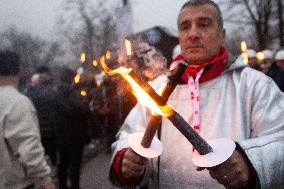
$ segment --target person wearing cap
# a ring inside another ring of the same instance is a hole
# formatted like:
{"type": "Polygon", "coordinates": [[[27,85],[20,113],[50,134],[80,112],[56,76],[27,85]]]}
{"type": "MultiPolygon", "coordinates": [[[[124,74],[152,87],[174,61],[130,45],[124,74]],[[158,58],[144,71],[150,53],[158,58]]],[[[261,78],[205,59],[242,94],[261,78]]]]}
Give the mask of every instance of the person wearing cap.
{"type": "Polygon", "coordinates": [[[264,55],[264,59],[260,62],[261,71],[266,74],[268,74],[270,68],[272,64],[273,58],[273,52],[270,50],[266,49],[260,52],[264,55]]]}
{"type": "Polygon", "coordinates": [[[56,128],[58,125],[57,115],[57,111],[59,104],[57,88],[54,83],[52,77],[51,72],[49,67],[44,65],[40,65],[42,66],[37,67],[36,72],[32,75],[31,80],[31,85],[25,92],[26,96],[30,98],[34,105],[37,111],[39,121],[41,138],[42,143],[46,154],[49,158],[52,166],[52,171],[54,177],[57,164],[57,147],[56,132],[56,128]]]}
{"type": "Polygon", "coordinates": [[[256,51],[253,49],[249,49],[247,50],[248,60],[248,65],[252,68],[257,70],[261,70],[256,57],[256,51]]]}
{"type": "Polygon", "coordinates": [[[269,75],[276,83],[283,92],[284,90],[284,50],[279,50],[275,55],[274,61],[268,73],[268,77],[269,75]]]}
{"type": "Polygon", "coordinates": [[[50,169],[44,157],[44,150],[41,143],[36,110],[30,100],[25,96],[19,93],[17,88],[20,71],[20,64],[21,64],[19,56],[14,52],[6,50],[1,50],[0,55],[0,132],[0,189],[30,189],[34,188],[34,183],[38,184],[44,189],[54,189],[55,187],[51,180],[50,173],[50,169]]]}

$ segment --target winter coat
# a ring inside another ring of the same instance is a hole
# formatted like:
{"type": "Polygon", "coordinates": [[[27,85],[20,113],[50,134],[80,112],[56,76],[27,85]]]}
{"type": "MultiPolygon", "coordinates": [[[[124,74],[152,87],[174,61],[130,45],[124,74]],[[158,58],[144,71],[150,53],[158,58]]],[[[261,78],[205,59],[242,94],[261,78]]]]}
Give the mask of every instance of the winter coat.
{"type": "Polygon", "coordinates": [[[32,104],[28,98],[21,94],[13,86],[0,86],[0,160],[0,189],[21,189],[35,182],[42,184],[52,179],[49,176],[50,170],[44,157],[44,151],[40,141],[40,137],[36,112],[32,104]]]}

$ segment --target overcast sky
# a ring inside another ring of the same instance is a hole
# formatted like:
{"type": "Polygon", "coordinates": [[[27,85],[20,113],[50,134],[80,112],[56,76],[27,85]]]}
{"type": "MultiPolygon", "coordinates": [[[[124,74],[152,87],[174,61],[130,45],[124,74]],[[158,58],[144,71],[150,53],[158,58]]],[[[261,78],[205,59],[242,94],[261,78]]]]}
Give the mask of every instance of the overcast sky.
{"type": "MultiPolygon", "coordinates": [[[[62,0],[1,0],[0,13],[0,32],[2,32],[10,26],[14,26],[20,30],[33,33],[41,37],[47,38],[51,36],[54,32],[56,18],[60,13],[61,4],[62,0]]],[[[133,26],[134,31],[139,31],[158,25],[174,28],[176,28],[176,20],[178,12],[181,6],[186,0],[130,0],[131,4],[132,3],[134,23],[133,26]]]]}

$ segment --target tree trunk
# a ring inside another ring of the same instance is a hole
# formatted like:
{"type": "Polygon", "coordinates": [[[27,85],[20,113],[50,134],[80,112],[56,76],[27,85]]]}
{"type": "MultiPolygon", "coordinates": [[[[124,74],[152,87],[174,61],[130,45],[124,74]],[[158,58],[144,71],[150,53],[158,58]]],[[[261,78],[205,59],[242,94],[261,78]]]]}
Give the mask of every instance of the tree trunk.
{"type": "Polygon", "coordinates": [[[278,0],[278,12],[279,28],[279,41],[280,47],[284,47],[284,31],[282,30],[284,30],[283,26],[284,28],[283,17],[283,5],[282,0],[278,0]]]}

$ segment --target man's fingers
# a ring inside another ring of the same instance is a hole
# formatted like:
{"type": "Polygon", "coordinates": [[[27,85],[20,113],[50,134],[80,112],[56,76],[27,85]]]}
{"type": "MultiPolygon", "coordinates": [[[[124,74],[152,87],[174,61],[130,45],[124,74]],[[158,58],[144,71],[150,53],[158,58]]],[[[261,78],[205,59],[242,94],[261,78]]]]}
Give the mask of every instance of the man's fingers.
{"type": "Polygon", "coordinates": [[[122,175],[127,178],[136,178],[142,176],[144,172],[144,169],[140,170],[141,171],[136,171],[131,168],[132,167],[123,166],[122,169],[122,175]]]}
{"type": "Polygon", "coordinates": [[[122,161],[123,166],[125,166],[131,169],[131,170],[139,172],[140,171],[144,170],[145,166],[146,165],[137,164],[128,159],[123,159],[123,163],[122,161]]]}
{"type": "Polygon", "coordinates": [[[148,159],[144,157],[141,156],[135,152],[131,149],[130,149],[125,153],[124,158],[128,159],[134,163],[142,165],[145,165],[147,163],[148,159]]]}
{"type": "Polygon", "coordinates": [[[204,167],[197,167],[196,169],[197,171],[201,171],[205,169],[204,167]]]}

